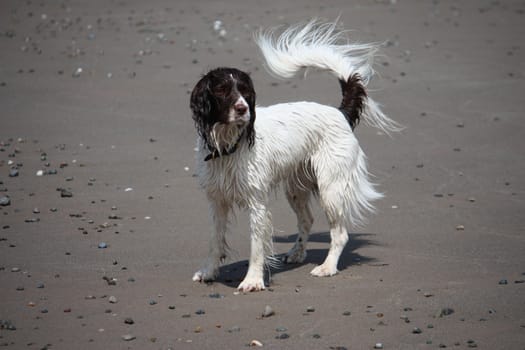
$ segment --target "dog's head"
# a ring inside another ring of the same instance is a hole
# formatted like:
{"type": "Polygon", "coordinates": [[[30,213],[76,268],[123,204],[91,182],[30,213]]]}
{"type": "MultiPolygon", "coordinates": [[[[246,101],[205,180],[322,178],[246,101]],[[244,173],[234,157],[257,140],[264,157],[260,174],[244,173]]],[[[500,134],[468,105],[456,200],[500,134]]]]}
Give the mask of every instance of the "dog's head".
{"type": "Polygon", "coordinates": [[[232,147],[242,137],[246,137],[250,147],[254,141],[255,102],[256,96],[252,81],[248,74],[237,69],[231,68],[217,68],[209,72],[201,78],[194,88],[191,95],[190,106],[198,133],[204,140],[210,149],[216,149],[220,151],[232,147]]]}

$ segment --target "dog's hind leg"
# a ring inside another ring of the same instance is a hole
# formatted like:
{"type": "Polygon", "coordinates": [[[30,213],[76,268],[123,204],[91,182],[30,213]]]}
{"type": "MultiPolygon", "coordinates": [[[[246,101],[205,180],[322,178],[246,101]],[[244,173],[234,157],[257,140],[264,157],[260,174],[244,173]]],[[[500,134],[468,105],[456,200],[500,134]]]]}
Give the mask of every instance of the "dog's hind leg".
{"type": "Polygon", "coordinates": [[[312,275],[321,277],[334,275],[338,272],[337,267],[339,258],[348,240],[348,234],[345,226],[344,213],[344,195],[339,181],[326,184],[326,182],[319,188],[319,195],[320,203],[326,214],[330,227],[331,245],[327,256],[324,262],[311,271],[312,275]]]}
{"type": "Polygon", "coordinates": [[[209,242],[209,251],[208,256],[202,268],[195,273],[193,277],[194,281],[204,282],[214,280],[218,273],[220,265],[227,257],[228,246],[226,240],[226,236],[228,221],[228,215],[230,210],[230,206],[219,200],[210,200],[210,215],[213,221],[214,228],[211,234],[209,242]]]}
{"type": "Polygon", "coordinates": [[[288,263],[303,263],[306,257],[306,247],[311,228],[314,220],[311,211],[309,203],[311,192],[305,185],[298,184],[294,181],[289,181],[285,191],[287,199],[297,216],[298,235],[295,244],[283,258],[283,262],[288,263]]]}

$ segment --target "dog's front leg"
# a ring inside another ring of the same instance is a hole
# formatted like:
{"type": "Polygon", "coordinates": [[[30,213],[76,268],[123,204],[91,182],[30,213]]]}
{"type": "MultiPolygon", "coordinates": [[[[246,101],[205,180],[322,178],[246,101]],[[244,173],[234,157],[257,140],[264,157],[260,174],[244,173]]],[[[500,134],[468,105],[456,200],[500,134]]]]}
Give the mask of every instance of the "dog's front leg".
{"type": "Polygon", "coordinates": [[[213,230],[209,242],[209,251],[208,256],[202,268],[195,273],[193,277],[193,281],[205,282],[214,280],[217,277],[220,265],[227,257],[227,251],[228,247],[226,241],[226,236],[228,221],[228,214],[231,207],[223,201],[210,199],[210,213],[213,223],[213,230]]]}
{"type": "Polygon", "coordinates": [[[252,205],[250,213],[250,228],[251,250],[248,271],[244,279],[238,287],[238,290],[245,292],[258,291],[265,289],[264,280],[264,267],[266,255],[272,255],[272,231],[271,218],[265,202],[252,205]]]}

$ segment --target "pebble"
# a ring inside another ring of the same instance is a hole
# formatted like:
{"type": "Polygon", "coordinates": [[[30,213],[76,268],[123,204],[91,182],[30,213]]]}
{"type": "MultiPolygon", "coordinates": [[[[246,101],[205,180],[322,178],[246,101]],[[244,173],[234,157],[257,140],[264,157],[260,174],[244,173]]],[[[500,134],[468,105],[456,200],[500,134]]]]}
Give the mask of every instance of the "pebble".
{"type": "Polygon", "coordinates": [[[507,279],[503,279],[499,281],[499,285],[507,285],[508,283],[507,279]]]}
{"type": "Polygon", "coordinates": [[[263,344],[259,341],[254,339],[254,341],[253,339],[250,343],[250,346],[261,347],[263,347],[263,344]]]}
{"type": "Polygon", "coordinates": [[[307,307],[306,311],[310,313],[313,312],[315,312],[315,308],[312,306],[308,306],[310,307],[307,307]]]}
{"type": "Polygon", "coordinates": [[[134,324],[134,320],[131,318],[129,317],[125,319],[124,322],[126,324],[130,325],[134,324]]]}
{"type": "Polygon", "coordinates": [[[73,196],[72,192],[65,189],[60,189],[60,196],[63,198],[69,198],[73,197],[73,196]]]}
{"type": "Polygon", "coordinates": [[[268,305],[266,305],[264,310],[262,314],[263,319],[264,318],[272,316],[275,314],[274,310],[268,305]]]}
{"type": "Polygon", "coordinates": [[[450,308],[443,308],[438,312],[437,316],[439,317],[448,316],[454,313],[454,309],[450,308]]]}
{"type": "Polygon", "coordinates": [[[17,329],[16,328],[14,324],[11,321],[7,320],[0,320],[0,329],[4,329],[13,331],[17,329]]]}
{"type": "Polygon", "coordinates": [[[125,334],[127,335],[123,335],[122,338],[125,341],[131,341],[136,339],[136,337],[134,335],[130,334],[125,334]]]}
{"type": "Polygon", "coordinates": [[[117,298],[114,296],[110,296],[108,299],[109,303],[113,303],[113,304],[118,302],[117,298]]]}
{"type": "Polygon", "coordinates": [[[81,73],[82,75],[83,69],[80,67],[76,69],[72,74],[72,76],[76,78],[80,77],[81,73]]]}
{"type": "Polygon", "coordinates": [[[108,247],[107,243],[103,242],[101,242],[98,244],[98,248],[103,249],[104,249],[108,247]]]}
{"type": "Polygon", "coordinates": [[[153,305],[152,306],[157,304],[157,301],[155,300],[150,300],[149,303],[149,305],[153,305]]]}
{"type": "Polygon", "coordinates": [[[461,231],[465,230],[465,226],[463,225],[457,225],[456,228],[457,231],[461,231]]]}
{"type": "Polygon", "coordinates": [[[12,168],[14,169],[10,169],[9,173],[9,177],[16,177],[20,174],[19,173],[18,169],[12,168]]]}
{"type": "Polygon", "coordinates": [[[44,171],[43,170],[39,170],[36,172],[36,176],[40,177],[44,175],[44,171]]]}
{"type": "Polygon", "coordinates": [[[198,309],[195,313],[195,314],[200,315],[204,315],[205,313],[205,311],[201,309],[198,309]]]}
{"type": "Polygon", "coordinates": [[[282,339],[280,340],[288,339],[290,337],[287,333],[283,333],[275,337],[275,339],[282,339]]]}
{"type": "Polygon", "coordinates": [[[3,196],[1,197],[0,198],[0,206],[9,206],[11,202],[9,197],[7,196],[3,196]]]}
{"type": "Polygon", "coordinates": [[[415,327],[414,329],[413,327],[412,333],[415,334],[421,334],[422,332],[422,331],[419,327],[415,327]]]}
{"type": "Polygon", "coordinates": [[[374,349],[383,349],[383,344],[381,343],[377,343],[374,345],[374,349]]]}

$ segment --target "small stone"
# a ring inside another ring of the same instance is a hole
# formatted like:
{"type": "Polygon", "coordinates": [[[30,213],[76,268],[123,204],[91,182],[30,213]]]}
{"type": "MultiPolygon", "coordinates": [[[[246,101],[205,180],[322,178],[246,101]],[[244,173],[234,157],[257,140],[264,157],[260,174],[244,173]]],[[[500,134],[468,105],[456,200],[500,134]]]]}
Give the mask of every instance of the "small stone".
{"type": "Polygon", "coordinates": [[[437,316],[439,317],[448,316],[454,313],[454,310],[451,308],[443,308],[438,312],[437,316]]]}
{"type": "Polygon", "coordinates": [[[151,305],[152,306],[157,304],[158,302],[157,301],[152,299],[152,300],[149,301],[149,305],[151,305]]]}
{"type": "Polygon", "coordinates": [[[463,231],[465,230],[465,226],[463,225],[457,225],[456,228],[457,231],[463,231]]]}
{"type": "Polygon", "coordinates": [[[382,349],[384,348],[382,343],[377,343],[374,345],[374,349],[382,349]]]}
{"type": "Polygon", "coordinates": [[[3,196],[1,197],[0,198],[0,206],[9,206],[11,202],[9,197],[7,196],[3,196]]]}
{"type": "Polygon", "coordinates": [[[264,310],[262,314],[262,316],[263,318],[273,316],[275,313],[273,309],[268,305],[266,305],[264,310]]]}
{"type": "Polygon", "coordinates": [[[260,341],[256,340],[252,340],[250,343],[250,346],[261,347],[263,347],[263,345],[260,341]]]}
{"type": "Polygon", "coordinates": [[[205,313],[205,311],[201,309],[198,309],[195,313],[195,314],[200,315],[204,315],[205,313]]]}
{"type": "Polygon", "coordinates": [[[280,340],[288,339],[290,337],[287,333],[283,333],[275,337],[275,339],[282,339],[280,340]]]}
{"type": "Polygon", "coordinates": [[[306,311],[310,313],[313,312],[315,312],[315,308],[312,306],[308,306],[310,307],[307,307],[306,311]]]}
{"type": "Polygon", "coordinates": [[[17,177],[19,176],[19,172],[18,169],[14,168],[13,168],[11,169],[10,169],[9,173],[9,177],[17,177]]]}
{"type": "Polygon", "coordinates": [[[128,317],[129,318],[125,318],[124,323],[130,325],[134,324],[134,320],[132,318],[128,317]]]}
{"type": "Polygon", "coordinates": [[[83,68],[80,67],[78,68],[72,73],[72,77],[79,78],[83,71],[83,68]]]}
{"type": "Polygon", "coordinates": [[[424,296],[428,298],[433,296],[433,294],[429,292],[425,292],[424,295],[424,296]]]}
{"type": "Polygon", "coordinates": [[[351,311],[345,311],[341,314],[344,316],[350,316],[351,315],[351,311]]]}
{"type": "Polygon", "coordinates": [[[20,268],[16,267],[13,267],[11,270],[11,272],[20,272],[20,268]]]}
{"type": "Polygon", "coordinates": [[[100,249],[104,249],[108,247],[107,243],[103,242],[101,242],[98,244],[98,248],[100,249]]]}
{"type": "Polygon", "coordinates": [[[73,196],[72,192],[65,189],[60,189],[60,196],[63,198],[69,198],[73,197],[73,196]]]}
{"type": "Polygon", "coordinates": [[[420,328],[416,327],[414,329],[413,327],[412,333],[415,334],[421,334],[422,332],[422,330],[420,328]]]}
{"type": "Polygon", "coordinates": [[[276,328],[276,331],[279,332],[286,332],[287,330],[287,328],[283,327],[280,327],[276,328]]]}
{"type": "Polygon", "coordinates": [[[36,172],[36,176],[40,177],[44,175],[44,171],[43,170],[39,170],[36,172]]]}
{"type": "Polygon", "coordinates": [[[136,337],[135,336],[130,334],[125,334],[127,335],[123,335],[122,338],[125,341],[132,341],[136,339],[136,337]]]}
{"type": "Polygon", "coordinates": [[[167,307],[171,310],[175,310],[176,307],[173,305],[171,305],[167,307]]]}
{"type": "Polygon", "coordinates": [[[114,296],[110,296],[108,299],[109,303],[113,303],[114,304],[118,302],[117,298],[114,296]]]}
{"type": "Polygon", "coordinates": [[[227,331],[230,333],[240,332],[241,328],[238,326],[234,326],[232,327],[227,331]]]}
{"type": "Polygon", "coordinates": [[[499,285],[507,285],[508,283],[507,279],[503,279],[499,281],[499,285]]]}

